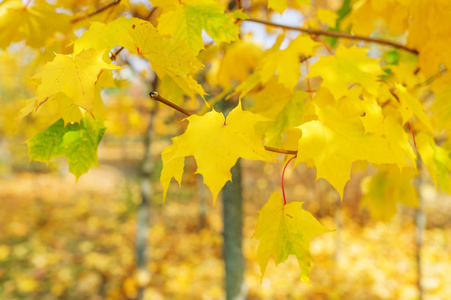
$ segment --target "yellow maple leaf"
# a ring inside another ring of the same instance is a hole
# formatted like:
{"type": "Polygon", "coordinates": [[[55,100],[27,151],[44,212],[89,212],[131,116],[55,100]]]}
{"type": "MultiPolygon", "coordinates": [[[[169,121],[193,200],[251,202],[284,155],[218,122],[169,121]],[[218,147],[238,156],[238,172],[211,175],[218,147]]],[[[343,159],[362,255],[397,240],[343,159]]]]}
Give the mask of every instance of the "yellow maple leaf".
{"type": "Polygon", "coordinates": [[[434,101],[431,108],[434,114],[434,118],[431,120],[436,124],[433,124],[437,126],[442,129],[451,129],[451,101],[448,100],[451,99],[451,73],[449,72],[444,75],[436,79],[431,86],[431,88],[434,93],[434,101]]]}
{"type": "Polygon", "coordinates": [[[164,12],[158,19],[158,29],[161,34],[170,36],[179,41],[184,41],[194,54],[198,54],[200,50],[204,49],[202,34],[203,29],[218,44],[222,42],[230,43],[229,42],[238,40],[238,30],[233,19],[224,13],[224,9],[222,5],[216,1],[212,0],[188,0],[181,2],[175,9],[164,12]]]}
{"type": "Polygon", "coordinates": [[[446,0],[430,1],[424,1],[417,0],[409,4],[410,16],[407,41],[407,45],[419,51],[418,60],[418,64],[424,74],[428,76],[434,75],[439,71],[442,64],[445,64],[448,69],[451,67],[451,54],[449,45],[451,44],[451,21],[450,16],[451,6],[451,2],[446,0]]]}
{"type": "Polygon", "coordinates": [[[362,1],[356,1],[350,15],[350,20],[353,24],[353,30],[356,34],[363,35],[369,35],[375,30],[375,23],[377,19],[383,19],[391,32],[394,35],[402,34],[409,26],[409,9],[411,5],[410,1],[388,0],[364,0],[362,1]]]}
{"type": "Polygon", "coordinates": [[[242,110],[240,102],[237,107],[231,111],[225,120],[224,115],[213,110],[203,116],[193,115],[187,118],[189,125],[184,134],[173,139],[173,143],[162,152],[163,167],[160,180],[163,187],[165,198],[171,177],[175,177],[180,184],[183,171],[185,156],[194,156],[198,166],[197,173],[202,174],[205,183],[212,193],[214,204],[219,192],[227,181],[231,180],[230,170],[240,157],[251,160],[272,160],[262,145],[262,137],[256,134],[254,125],[265,118],[242,110]]]}
{"type": "Polygon", "coordinates": [[[432,137],[423,133],[419,133],[416,138],[417,146],[418,151],[422,160],[428,171],[437,189],[439,185],[443,192],[451,194],[451,179],[450,175],[451,171],[451,162],[450,153],[444,148],[437,145],[432,137]]]}
{"type": "MultiPolygon", "coordinates": [[[[285,11],[288,6],[288,0],[268,0],[268,8],[272,9],[281,14],[285,11]]],[[[296,0],[299,4],[306,5],[310,5],[311,0],[296,0]]]]}
{"type": "Polygon", "coordinates": [[[5,48],[12,42],[20,41],[25,39],[26,43],[31,47],[38,48],[44,45],[49,37],[53,36],[54,33],[66,31],[70,24],[70,16],[65,14],[56,12],[55,7],[44,2],[31,6],[24,5],[21,0],[11,0],[3,2],[0,8],[0,48],[5,48]]]}
{"type": "Polygon", "coordinates": [[[226,88],[236,82],[243,82],[248,78],[249,74],[253,72],[257,66],[262,56],[262,50],[258,45],[250,41],[242,40],[232,44],[225,49],[224,56],[213,64],[211,70],[207,75],[207,80],[214,84],[219,84],[221,87],[226,88]]]}
{"type": "Polygon", "coordinates": [[[335,102],[331,94],[326,89],[320,88],[314,99],[318,120],[310,121],[298,127],[303,131],[298,143],[298,153],[296,164],[302,161],[313,160],[317,170],[317,178],[325,178],[339,193],[341,197],[346,183],[350,178],[351,165],[354,161],[363,160],[378,164],[397,164],[400,168],[409,166],[407,159],[415,166],[415,155],[408,142],[408,138],[401,126],[390,117],[385,118],[382,124],[384,135],[380,135],[372,133],[365,133],[365,128],[360,119],[361,115],[360,110],[350,110],[347,102],[359,100],[354,98],[348,98],[344,101],[335,102]]]}
{"type": "Polygon", "coordinates": [[[400,100],[402,108],[401,112],[408,112],[406,113],[402,113],[403,123],[407,122],[414,113],[420,121],[426,126],[427,130],[431,133],[434,131],[432,125],[429,120],[424,111],[424,108],[419,99],[411,95],[405,87],[400,84],[395,84],[396,90],[400,100]]]}
{"type": "Polygon", "coordinates": [[[171,76],[182,88],[201,95],[206,94],[201,86],[191,77],[191,73],[204,67],[197,59],[193,53],[182,43],[171,39],[162,37],[150,22],[135,18],[131,18],[121,17],[107,24],[95,22],[90,27],[74,44],[74,53],[78,53],[84,49],[94,48],[95,49],[110,49],[116,46],[122,46],[128,49],[132,53],[141,55],[147,59],[151,64],[156,73],[162,78],[166,75],[171,76]]]}
{"type": "Polygon", "coordinates": [[[377,89],[379,85],[378,76],[382,74],[378,59],[372,58],[366,56],[367,49],[363,49],[352,47],[348,49],[344,46],[340,45],[337,50],[335,56],[331,56],[321,57],[320,60],[312,65],[307,76],[309,78],[320,76],[323,78],[322,86],[327,87],[337,100],[346,94],[348,89],[351,84],[357,84],[373,95],[377,95],[377,89]]]}
{"type": "Polygon", "coordinates": [[[418,197],[416,189],[412,184],[412,180],[417,174],[416,170],[409,168],[404,169],[402,172],[394,165],[386,165],[381,168],[380,172],[375,175],[365,178],[362,182],[362,187],[363,195],[361,205],[362,206],[368,205],[371,215],[374,219],[386,222],[391,220],[397,211],[397,204],[400,203],[412,207],[418,207],[418,197]]]}
{"type": "Polygon", "coordinates": [[[270,198],[261,211],[260,211],[256,230],[253,237],[259,240],[259,244],[257,252],[257,257],[263,278],[268,262],[271,256],[274,258],[276,265],[286,260],[290,255],[295,255],[301,269],[300,278],[309,285],[309,280],[312,258],[310,252],[310,240],[314,237],[327,232],[332,231],[322,226],[309,212],[302,208],[302,202],[294,202],[284,205],[279,190],[271,194],[270,198]]]}
{"type": "Polygon", "coordinates": [[[338,14],[335,12],[331,10],[327,9],[318,8],[316,12],[317,14],[317,16],[320,22],[327,25],[332,28],[335,27],[337,18],[338,18],[338,14]]]}
{"type": "Polygon", "coordinates": [[[118,66],[106,63],[101,59],[105,50],[97,50],[91,49],[81,52],[73,57],[57,54],[54,60],[46,64],[38,75],[41,80],[41,82],[37,89],[37,105],[41,105],[59,93],[63,93],[76,105],[81,107],[91,114],[92,114],[93,105],[96,94],[96,87],[98,79],[102,70],[106,70],[121,69],[118,66]]]}
{"type": "Polygon", "coordinates": [[[280,38],[276,44],[276,49],[273,48],[269,50],[262,60],[262,65],[260,69],[262,83],[266,83],[274,74],[278,74],[279,82],[289,89],[292,89],[296,86],[301,75],[300,66],[300,56],[308,57],[314,54],[314,49],[318,47],[320,44],[314,41],[308,36],[301,35],[292,41],[286,49],[278,50],[280,38]]]}

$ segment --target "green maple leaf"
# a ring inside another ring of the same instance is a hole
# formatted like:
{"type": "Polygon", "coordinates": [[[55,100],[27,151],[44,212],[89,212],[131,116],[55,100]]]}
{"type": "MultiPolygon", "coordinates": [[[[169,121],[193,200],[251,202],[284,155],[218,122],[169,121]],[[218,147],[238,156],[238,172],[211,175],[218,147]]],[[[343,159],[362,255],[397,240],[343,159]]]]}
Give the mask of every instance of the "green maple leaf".
{"type": "Polygon", "coordinates": [[[63,156],[67,158],[70,172],[75,175],[77,179],[83,174],[87,172],[92,166],[98,166],[97,157],[97,151],[98,145],[104,133],[105,129],[103,122],[97,121],[86,114],[83,120],[79,123],[69,124],[66,127],[62,118],[45,130],[37,134],[32,138],[27,141],[30,160],[39,161],[47,163],[53,158],[63,156]]]}
{"type": "Polygon", "coordinates": [[[184,157],[193,155],[198,167],[197,173],[202,174],[205,183],[212,193],[214,204],[219,192],[227,181],[231,180],[230,170],[240,157],[251,160],[272,160],[262,145],[262,137],[255,132],[255,123],[266,119],[241,109],[241,102],[237,107],[229,113],[226,120],[223,114],[214,110],[202,116],[194,115],[187,118],[189,122],[188,128],[184,134],[173,139],[173,143],[162,152],[163,167],[160,179],[163,187],[165,198],[171,178],[175,177],[180,185],[184,166],[184,157]]]}
{"type": "Polygon", "coordinates": [[[186,0],[174,9],[163,13],[159,18],[158,29],[161,34],[167,34],[179,41],[184,41],[195,55],[204,48],[202,34],[202,30],[205,30],[216,43],[226,42],[227,43],[238,40],[238,30],[233,19],[224,13],[224,8],[217,1],[211,0],[186,0]]]}
{"type": "Polygon", "coordinates": [[[275,191],[270,197],[268,201],[260,212],[256,230],[253,237],[259,239],[259,244],[257,252],[258,259],[263,279],[267,264],[271,256],[274,258],[276,265],[286,260],[290,255],[295,255],[301,269],[300,278],[305,282],[309,284],[309,277],[312,259],[309,245],[312,238],[319,235],[331,231],[324,227],[308,212],[302,208],[302,202],[292,202],[284,206],[279,191],[275,191]]]}

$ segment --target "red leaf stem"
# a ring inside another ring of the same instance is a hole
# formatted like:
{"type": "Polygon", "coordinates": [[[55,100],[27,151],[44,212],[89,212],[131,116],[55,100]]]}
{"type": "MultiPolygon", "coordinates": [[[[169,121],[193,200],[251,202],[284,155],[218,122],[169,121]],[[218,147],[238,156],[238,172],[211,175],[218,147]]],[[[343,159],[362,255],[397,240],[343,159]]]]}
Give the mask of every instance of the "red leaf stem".
{"type": "Polygon", "coordinates": [[[286,205],[287,204],[286,199],[284,187],[284,177],[286,169],[288,165],[292,160],[296,158],[296,156],[293,156],[292,158],[288,160],[288,161],[285,165],[283,170],[282,175],[281,183],[283,196],[284,205],[286,205]]]}

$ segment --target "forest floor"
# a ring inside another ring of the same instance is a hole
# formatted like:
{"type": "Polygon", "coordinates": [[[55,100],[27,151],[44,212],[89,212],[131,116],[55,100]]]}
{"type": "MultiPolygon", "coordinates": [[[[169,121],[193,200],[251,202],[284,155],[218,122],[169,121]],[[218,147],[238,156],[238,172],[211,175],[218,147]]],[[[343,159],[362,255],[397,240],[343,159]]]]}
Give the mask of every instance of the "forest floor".
{"type": "MultiPolygon", "coordinates": [[[[221,200],[213,207],[210,194],[193,174],[195,168],[192,160],[187,160],[187,169],[181,189],[177,192],[177,183],[171,185],[165,205],[162,201],[162,191],[158,178],[161,167],[159,155],[164,144],[154,145],[155,161],[155,173],[152,179],[154,195],[150,205],[150,218],[148,242],[149,273],[136,272],[134,259],[136,222],[136,213],[140,200],[137,172],[142,150],[135,144],[124,146],[102,146],[99,151],[100,169],[94,168],[76,182],[74,177],[55,162],[52,172],[32,172],[12,168],[0,178],[0,299],[85,299],[89,300],[110,299],[132,299],[136,296],[139,285],[145,288],[144,299],[224,299],[224,268],[222,258],[222,209],[221,200]]],[[[323,180],[315,181],[315,172],[301,165],[293,171],[289,169],[286,180],[287,201],[305,201],[304,208],[316,216],[325,227],[336,230],[318,237],[310,243],[314,262],[310,278],[311,287],[298,279],[300,270],[294,257],[276,267],[271,259],[262,282],[256,256],[258,241],[252,238],[259,211],[280,184],[280,164],[266,164],[243,161],[244,207],[244,235],[243,248],[246,259],[246,282],[249,289],[249,299],[414,299],[418,298],[414,209],[402,207],[396,217],[388,223],[372,221],[365,210],[358,208],[359,180],[349,182],[340,210],[334,192],[323,180]]],[[[424,294],[424,299],[451,299],[451,200],[435,192],[434,186],[426,182],[421,192],[428,199],[426,203],[427,227],[424,244],[421,250],[424,294]]]]}

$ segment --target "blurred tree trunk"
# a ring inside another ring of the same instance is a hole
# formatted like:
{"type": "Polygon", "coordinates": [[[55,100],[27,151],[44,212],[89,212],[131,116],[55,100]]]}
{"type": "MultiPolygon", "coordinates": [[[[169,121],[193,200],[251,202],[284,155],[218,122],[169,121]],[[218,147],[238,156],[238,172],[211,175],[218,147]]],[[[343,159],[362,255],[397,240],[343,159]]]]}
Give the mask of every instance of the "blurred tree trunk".
{"type": "Polygon", "coordinates": [[[417,163],[419,173],[416,179],[416,185],[418,196],[419,205],[416,211],[415,217],[416,233],[416,255],[417,275],[417,279],[418,299],[421,300],[423,299],[422,270],[422,249],[425,231],[426,220],[426,216],[424,210],[424,200],[422,196],[422,190],[421,192],[423,182],[422,165],[422,161],[418,158],[417,163]]]}
{"type": "Polygon", "coordinates": [[[335,235],[335,247],[334,260],[339,266],[342,262],[343,256],[343,242],[342,238],[343,228],[343,221],[342,202],[340,197],[338,193],[334,192],[335,203],[334,218],[334,222],[336,230],[335,235]]]}
{"type": "MultiPolygon", "coordinates": [[[[137,212],[137,216],[135,250],[137,268],[140,273],[149,278],[150,276],[147,266],[147,260],[148,262],[147,254],[148,250],[147,243],[148,232],[149,232],[150,203],[153,192],[151,182],[151,176],[153,171],[154,165],[152,158],[151,146],[152,144],[152,134],[153,122],[157,106],[155,105],[151,112],[148,126],[143,139],[144,147],[144,155],[141,164],[139,179],[141,198],[141,202],[139,205],[137,212]]],[[[138,291],[137,300],[143,300],[144,290],[142,286],[139,286],[138,291]]]]}
{"type": "Polygon", "coordinates": [[[207,198],[205,186],[202,181],[202,176],[198,173],[197,180],[197,187],[199,202],[199,230],[205,228],[208,224],[207,225],[208,220],[207,217],[208,211],[207,202],[206,198],[207,198]]]}
{"type": "Polygon", "coordinates": [[[244,281],[245,262],[242,250],[242,226],[243,214],[242,205],[243,201],[242,194],[241,168],[239,159],[231,170],[232,176],[232,182],[227,182],[223,190],[223,210],[224,232],[223,254],[225,263],[225,272],[226,294],[228,300],[247,299],[247,287],[244,281]]]}

